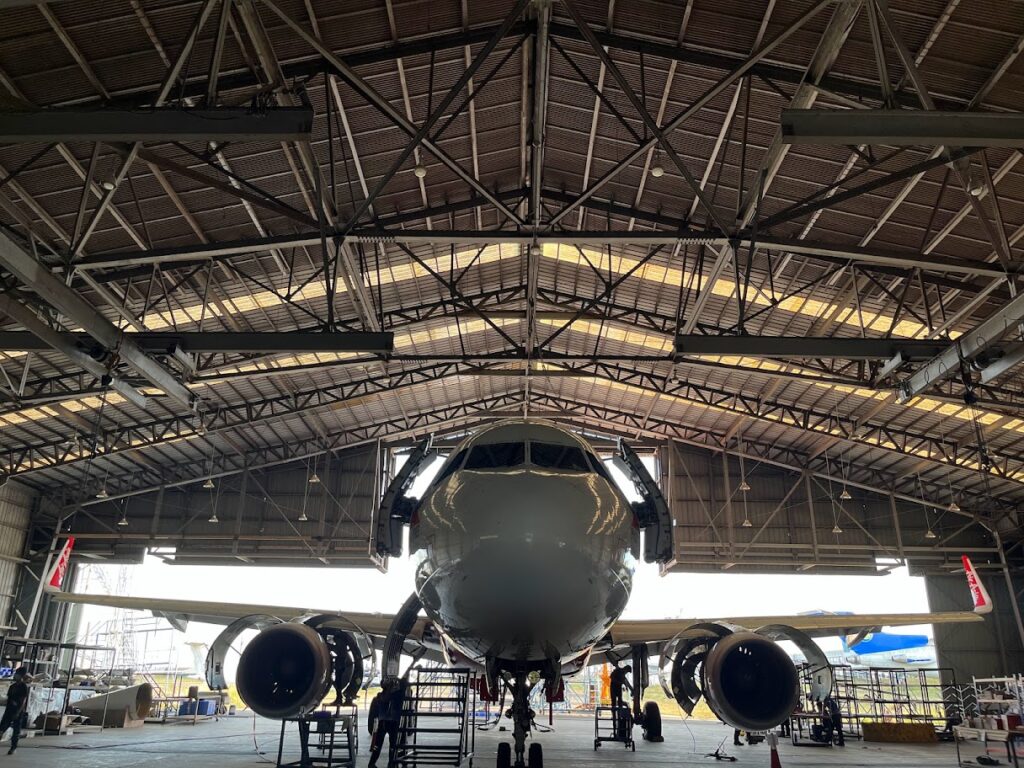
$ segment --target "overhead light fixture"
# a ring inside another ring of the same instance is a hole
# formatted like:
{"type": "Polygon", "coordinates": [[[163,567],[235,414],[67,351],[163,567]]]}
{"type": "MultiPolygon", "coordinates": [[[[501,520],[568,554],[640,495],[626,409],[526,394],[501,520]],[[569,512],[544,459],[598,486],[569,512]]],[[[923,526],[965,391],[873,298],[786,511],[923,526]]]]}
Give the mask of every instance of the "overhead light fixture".
{"type": "Polygon", "coordinates": [[[839,497],[841,500],[848,501],[852,499],[852,497],[845,486],[844,486],[842,491],[839,497]]]}
{"type": "Polygon", "coordinates": [[[741,527],[748,528],[754,527],[753,526],[753,525],[749,518],[745,518],[741,524],[741,527]]]}
{"type": "Polygon", "coordinates": [[[104,191],[109,192],[113,192],[116,188],[115,183],[109,180],[103,180],[100,185],[104,191]]]}
{"type": "Polygon", "coordinates": [[[655,178],[659,178],[663,177],[665,172],[664,168],[660,165],[654,165],[650,170],[651,176],[655,178]]]}
{"type": "Polygon", "coordinates": [[[298,518],[297,520],[300,522],[305,522],[309,520],[304,510],[303,510],[301,514],[298,518]]]}
{"type": "Polygon", "coordinates": [[[530,255],[536,257],[540,257],[543,252],[541,246],[535,243],[530,247],[530,255]]]}
{"type": "Polygon", "coordinates": [[[317,473],[315,471],[308,477],[308,484],[313,485],[320,484],[321,481],[317,473]]]}
{"type": "Polygon", "coordinates": [[[216,511],[214,510],[211,515],[207,522],[210,523],[215,524],[219,523],[219,519],[218,519],[216,511]]]}
{"type": "Polygon", "coordinates": [[[108,492],[105,485],[100,488],[96,494],[96,499],[105,499],[109,497],[108,492]]]}
{"type": "Polygon", "coordinates": [[[925,534],[924,537],[926,539],[933,539],[937,538],[937,537],[934,531],[929,528],[925,534]]]}
{"type": "Polygon", "coordinates": [[[839,525],[837,522],[832,530],[832,534],[838,535],[843,533],[843,531],[839,525]]]}
{"type": "Polygon", "coordinates": [[[129,525],[129,523],[125,515],[123,513],[122,516],[118,522],[117,521],[117,525],[121,527],[125,527],[129,525]]]}
{"type": "Polygon", "coordinates": [[[946,509],[950,512],[956,513],[961,511],[960,507],[955,500],[952,500],[946,509]]]}
{"type": "Polygon", "coordinates": [[[203,483],[202,488],[207,489],[211,489],[215,488],[215,484],[213,478],[207,478],[205,482],[203,483]]]}
{"type": "Polygon", "coordinates": [[[744,478],[738,487],[738,491],[739,490],[743,492],[747,492],[751,490],[751,487],[744,478]]]}
{"type": "Polygon", "coordinates": [[[427,175],[427,171],[426,167],[421,164],[417,164],[414,168],[414,174],[417,178],[422,179],[427,175]]]}

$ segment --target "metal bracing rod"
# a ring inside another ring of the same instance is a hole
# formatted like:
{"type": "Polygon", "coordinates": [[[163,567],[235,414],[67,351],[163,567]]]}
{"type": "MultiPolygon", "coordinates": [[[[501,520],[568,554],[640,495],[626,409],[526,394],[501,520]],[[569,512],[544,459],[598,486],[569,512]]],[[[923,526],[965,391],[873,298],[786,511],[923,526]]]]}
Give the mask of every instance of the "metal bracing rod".
{"type": "Polygon", "coordinates": [[[212,54],[211,54],[206,94],[206,106],[211,107],[216,104],[218,95],[218,82],[220,75],[221,64],[228,26],[231,14],[233,0],[221,0],[222,5],[212,54]]]}
{"type": "Polygon", "coordinates": [[[725,221],[719,216],[712,203],[706,196],[701,186],[677,153],[646,107],[634,91],[632,86],[624,76],[611,58],[608,52],[600,43],[586,21],[575,6],[573,0],[561,0],[586,41],[616,82],[660,147],[686,181],[693,193],[708,213],[709,218],[718,230],[723,233],[729,231],[725,221]]]}
{"type": "MultiPolygon", "coordinates": [[[[832,0],[821,0],[797,18],[774,38],[762,46],[694,101],[678,115],[659,129],[662,135],[669,134],[752,69],[758,62],[777,48],[808,21],[830,4],[832,0]]],[[[585,190],[572,202],[566,205],[551,218],[549,225],[554,226],[573,210],[586,201],[655,145],[660,140],[654,136],[626,155],[623,159],[585,190]]]]}
{"type": "MultiPolygon", "coordinates": [[[[416,140],[420,130],[399,112],[382,96],[337,55],[319,38],[310,34],[271,0],[259,1],[276,15],[303,40],[317,51],[333,67],[337,74],[373,106],[377,108],[395,124],[414,139],[414,143],[423,146],[442,163],[473,188],[512,222],[518,225],[522,223],[519,217],[477,179],[467,172],[432,140],[424,135],[416,140]]],[[[525,7],[525,3],[521,0],[519,4],[525,7]]]]}
{"type": "MultiPolygon", "coordinates": [[[[196,41],[209,16],[218,0],[205,0],[174,64],[168,73],[152,107],[158,108],[162,106],[170,94],[191,54],[196,41]]],[[[129,149],[111,187],[100,200],[90,222],[76,246],[73,256],[80,256],[85,246],[111,202],[121,182],[127,174],[141,147],[141,142],[135,142],[129,149]]]]}
{"type": "Polygon", "coordinates": [[[834,206],[845,201],[877,190],[899,181],[922,175],[928,171],[968,157],[981,151],[980,148],[960,148],[942,156],[932,156],[927,159],[879,178],[874,179],[858,186],[819,200],[802,205],[797,204],[769,217],[757,225],[762,228],[768,228],[800,218],[810,213],[834,206]]]}
{"type": "MultiPolygon", "coordinates": [[[[997,233],[977,196],[972,193],[970,179],[970,162],[963,157],[955,157],[958,146],[948,146],[942,153],[953,162],[953,168],[976,216],[983,226],[993,247],[998,255],[1004,269],[1010,269],[1012,265],[1012,254],[1003,250],[1003,241],[997,233]]],[[[875,3],[880,17],[893,43],[898,56],[906,69],[907,76],[912,83],[922,106],[928,112],[936,112],[936,105],[930,94],[914,59],[907,48],[891,16],[887,0],[866,0],[875,3]]]]}
{"type": "MultiPolygon", "coordinates": [[[[816,100],[819,92],[817,88],[833,65],[850,33],[859,14],[862,0],[853,0],[837,4],[819,40],[818,45],[798,84],[791,101],[791,107],[810,107],[816,100]]],[[[759,167],[765,174],[762,193],[770,187],[788,152],[788,146],[782,143],[780,134],[776,131],[759,167]]],[[[753,187],[740,206],[739,224],[742,229],[749,225],[755,213],[757,202],[753,187]]]]}
{"type": "Polygon", "coordinates": [[[530,195],[530,221],[535,231],[539,230],[542,211],[541,202],[542,198],[545,138],[546,134],[546,119],[548,103],[548,88],[550,67],[549,32],[552,9],[552,0],[541,0],[537,5],[537,27],[534,37],[535,43],[532,50],[533,64],[531,137],[530,146],[531,150],[530,195]]]}

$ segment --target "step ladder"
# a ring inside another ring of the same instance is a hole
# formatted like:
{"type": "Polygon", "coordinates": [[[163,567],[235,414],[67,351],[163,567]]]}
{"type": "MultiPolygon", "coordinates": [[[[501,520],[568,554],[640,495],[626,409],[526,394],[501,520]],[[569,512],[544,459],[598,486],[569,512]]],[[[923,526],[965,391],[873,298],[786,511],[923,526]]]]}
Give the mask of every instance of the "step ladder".
{"type": "Polygon", "coordinates": [[[475,722],[476,696],[471,684],[471,674],[468,669],[437,667],[413,667],[407,675],[407,687],[395,759],[397,765],[406,768],[417,766],[452,766],[456,768],[466,763],[471,765],[475,743],[475,722]]]}

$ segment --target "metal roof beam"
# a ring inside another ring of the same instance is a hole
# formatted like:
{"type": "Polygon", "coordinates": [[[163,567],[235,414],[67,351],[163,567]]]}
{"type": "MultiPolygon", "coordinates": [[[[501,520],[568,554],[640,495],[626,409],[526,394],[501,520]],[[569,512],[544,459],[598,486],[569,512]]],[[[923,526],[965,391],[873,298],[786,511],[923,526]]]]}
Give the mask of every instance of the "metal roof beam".
{"type": "Polygon", "coordinates": [[[81,327],[108,350],[116,351],[121,360],[133,368],[144,378],[174,400],[190,409],[194,407],[197,398],[177,378],[151,358],[134,342],[76,292],[67,286],[5,234],[0,233],[0,264],[43,299],[81,327]]]}
{"type": "Polygon", "coordinates": [[[962,361],[969,361],[981,355],[988,350],[1014,327],[1024,321],[1024,292],[1010,301],[988,318],[949,345],[938,355],[934,357],[900,385],[900,402],[910,401],[913,396],[925,391],[938,382],[948,377],[957,375],[960,371],[962,361]]]}
{"type": "Polygon", "coordinates": [[[250,108],[223,107],[185,109],[178,107],[162,107],[145,110],[93,109],[61,109],[0,112],[0,143],[38,143],[72,141],[100,141],[104,142],[159,141],[295,141],[309,138],[313,122],[313,111],[307,107],[269,107],[254,113],[250,108]]]}
{"type": "MultiPolygon", "coordinates": [[[[457,245],[478,247],[494,244],[550,244],[598,247],[607,245],[652,247],[660,245],[703,244],[719,247],[730,245],[730,239],[696,230],[658,231],[582,231],[542,230],[538,232],[499,230],[403,230],[367,228],[355,230],[346,237],[347,242],[403,244],[408,246],[457,245]]],[[[925,257],[916,251],[897,251],[880,248],[867,248],[806,240],[759,236],[755,244],[760,248],[797,253],[830,261],[837,260],[902,268],[917,268],[927,271],[1005,278],[1005,271],[993,264],[931,255],[925,257]]],[[[80,270],[95,270],[177,262],[187,263],[286,248],[318,246],[322,240],[319,231],[309,231],[292,234],[138,252],[122,252],[85,257],[74,265],[80,270]]],[[[752,235],[739,235],[731,241],[744,246],[752,241],[752,235]]],[[[327,234],[328,239],[341,234],[332,231],[327,234]]]]}
{"type": "MultiPolygon", "coordinates": [[[[393,350],[393,333],[345,332],[213,332],[152,332],[124,333],[125,338],[138,344],[143,350],[153,353],[170,353],[175,349],[193,353],[258,353],[263,354],[317,352],[356,352],[388,354],[393,350]]],[[[13,331],[0,331],[0,351],[38,351],[50,347],[32,333],[13,331]]],[[[95,344],[89,334],[67,334],[68,341],[84,351],[95,344]]]]}
{"type": "Polygon", "coordinates": [[[781,141],[787,144],[919,146],[1008,147],[1024,147],[1024,115],[1013,113],[916,111],[908,110],[828,110],[788,109],[781,112],[781,141]]]}
{"type": "Polygon", "coordinates": [[[940,342],[928,340],[881,338],[797,337],[773,336],[715,336],[699,335],[677,335],[675,344],[677,355],[714,355],[758,357],[829,358],[873,360],[889,359],[899,352],[909,359],[927,359],[946,346],[940,342]]]}

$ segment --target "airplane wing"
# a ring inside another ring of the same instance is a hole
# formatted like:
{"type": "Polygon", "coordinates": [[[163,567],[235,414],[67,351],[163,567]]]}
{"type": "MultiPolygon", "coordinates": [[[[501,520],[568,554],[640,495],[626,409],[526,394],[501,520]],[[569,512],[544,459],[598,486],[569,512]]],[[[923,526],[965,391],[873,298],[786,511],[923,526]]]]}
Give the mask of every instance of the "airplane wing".
{"type": "MultiPolygon", "coordinates": [[[[268,615],[286,621],[308,615],[318,614],[335,615],[351,623],[373,638],[386,636],[394,616],[390,614],[374,613],[344,612],[328,609],[237,603],[199,601],[184,599],[169,599],[115,596],[55,592],[52,596],[55,601],[76,604],[85,604],[151,612],[155,616],[166,618],[174,625],[181,627],[192,621],[226,626],[237,619],[255,615],[268,615]]],[[[420,637],[427,620],[421,616],[410,636],[420,637]]]]}
{"type": "Polygon", "coordinates": [[[753,629],[770,625],[783,625],[797,629],[812,637],[825,637],[856,634],[863,630],[879,629],[885,627],[972,622],[983,621],[982,615],[971,612],[961,612],[825,615],[811,616],[807,615],[703,618],[656,620],[619,620],[611,631],[613,642],[617,645],[667,642],[683,631],[696,624],[711,622],[736,625],[753,629]]]}

